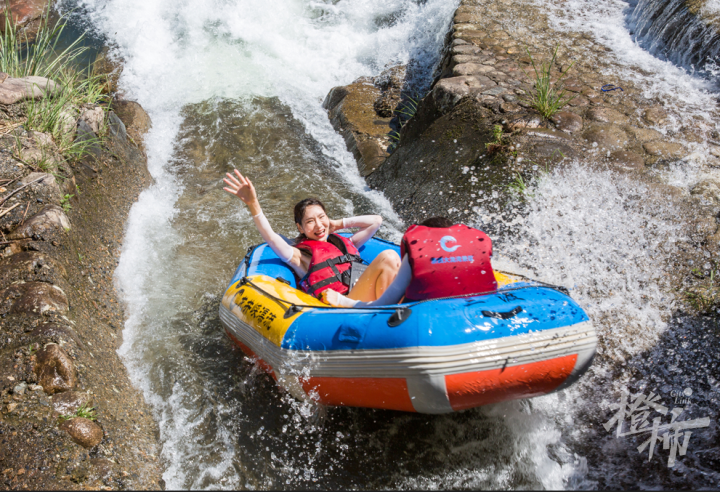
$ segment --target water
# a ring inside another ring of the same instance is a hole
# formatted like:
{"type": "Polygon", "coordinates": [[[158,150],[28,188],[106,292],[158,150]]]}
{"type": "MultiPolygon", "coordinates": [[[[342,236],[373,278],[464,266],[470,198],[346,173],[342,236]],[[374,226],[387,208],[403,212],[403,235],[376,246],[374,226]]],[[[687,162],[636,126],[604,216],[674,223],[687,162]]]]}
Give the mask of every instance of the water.
{"type": "MultiPolygon", "coordinates": [[[[283,1],[273,5],[255,0],[85,0],[81,2],[100,34],[113,43],[126,64],[119,84],[149,112],[154,126],[146,138],[150,170],[155,180],[131,211],[116,280],[128,310],[121,353],[135,385],[141,387],[159,422],[165,482],[169,488],[525,488],[595,487],[643,469],[631,444],[617,443],[598,430],[623,384],[637,389],[663,380],[641,362],[674,343],[665,340],[673,325],[695,332],[675,314],[676,302],[665,275],[686,238],[677,223],[676,211],[651,189],[641,189],[621,176],[577,163],[538,180],[514,225],[515,235],[497,238],[497,266],[527,271],[547,281],[569,285],[598,327],[602,338],[598,361],[582,383],[563,393],[443,416],[426,416],[357,409],[326,409],[293,400],[237,351],[222,333],[217,316],[219,296],[247,247],[260,241],[246,208],[222,191],[221,176],[236,166],[253,179],[267,216],[278,232],[293,236],[292,205],[309,194],[321,197],[334,217],[380,212],[386,220],[380,236],[398,240],[402,225],[383,196],[368,190],[341,138],[332,129],[320,104],[330,88],[411,60],[415,85],[427,84],[457,2],[438,0],[283,1]],[[632,457],[613,472],[614,452],[632,457]]],[[[624,2],[566,1],[565,27],[593,30],[616,47],[621,68],[634,77],[638,66],[654,75],[641,80],[647,95],[673,94],[673,101],[710,125],[713,118],[707,103],[714,97],[710,84],[645,52],[633,40],[624,27],[624,2]]],[[[684,186],[699,175],[685,170],[665,176],[684,186]]],[[[713,379],[676,381],[715,391],[720,374],[713,379]]],[[[694,344],[677,364],[682,365],[691,355],[694,344]]],[[[664,131],[681,125],[673,120],[664,131]]]]}

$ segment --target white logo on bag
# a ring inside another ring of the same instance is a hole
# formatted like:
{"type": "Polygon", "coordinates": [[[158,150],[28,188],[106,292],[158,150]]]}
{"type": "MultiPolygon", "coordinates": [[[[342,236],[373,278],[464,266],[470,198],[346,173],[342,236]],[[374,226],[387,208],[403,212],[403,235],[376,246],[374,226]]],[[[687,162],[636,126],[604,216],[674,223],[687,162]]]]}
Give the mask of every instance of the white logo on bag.
{"type": "Polygon", "coordinates": [[[461,245],[457,245],[450,247],[449,247],[445,244],[448,242],[457,242],[457,241],[454,237],[450,236],[445,236],[441,238],[440,243],[441,248],[447,252],[451,253],[457,250],[461,245]]]}

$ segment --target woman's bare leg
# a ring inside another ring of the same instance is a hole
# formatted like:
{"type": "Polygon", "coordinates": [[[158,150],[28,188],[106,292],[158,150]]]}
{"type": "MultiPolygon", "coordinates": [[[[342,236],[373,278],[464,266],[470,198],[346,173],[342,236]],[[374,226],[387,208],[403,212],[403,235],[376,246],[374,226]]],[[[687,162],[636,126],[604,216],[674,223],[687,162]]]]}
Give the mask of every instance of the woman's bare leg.
{"type": "Polygon", "coordinates": [[[371,263],[359,279],[348,295],[349,298],[365,302],[373,301],[379,298],[396,277],[401,264],[400,256],[394,250],[386,250],[379,254],[371,263]]]}

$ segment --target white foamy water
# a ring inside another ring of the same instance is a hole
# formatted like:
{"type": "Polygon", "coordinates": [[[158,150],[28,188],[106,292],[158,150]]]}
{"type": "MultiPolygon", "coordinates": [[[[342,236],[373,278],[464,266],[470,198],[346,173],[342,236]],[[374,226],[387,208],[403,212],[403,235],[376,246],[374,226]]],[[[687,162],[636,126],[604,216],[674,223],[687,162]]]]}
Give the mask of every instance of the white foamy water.
{"type": "MultiPolygon", "coordinates": [[[[228,347],[218,330],[198,334],[192,312],[205,293],[217,295],[242,255],[239,245],[224,252],[213,240],[231,241],[233,234],[245,247],[255,241],[247,213],[234,202],[231,209],[216,187],[199,199],[193,195],[195,183],[182,175],[184,157],[178,157],[179,131],[202,117],[206,100],[221,113],[226,101],[238,101],[237,120],[237,132],[242,131],[242,118],[267,109],[258,100],[278,100],[271,104],[279,119],[285,105],[304,130],[291,138],[310,143],[296,149],[298,162],[305,159],[307,177],[329,172],[352,196],[363,197],[386,217],[386,235],[397,235],[399,221],[384,196],[368,190],[341,138],[332,128],[320,103],[332,87],[353,82],[358,76],[378,74],[386,66],[415,60],[415,74],[426,81],[438,58],[441,44],[457,1],[370,0],[330,2],[287,0],[273,4],[256,0],[83,0],[94,24],[116,47],[116,54],[125,61],[120,85],[128,98],[137,100],[148,112],[154,125],[145,140],[149,169],[155,181],[131,210],[116,280],[126,304],[127,318],[121,352],[134,383],[142,389],[159,422],[165,478],[168,488],[239,487],[276,487],[293,483],[312,483],[332,473],[334,461],[322,471],[304,448],[321,444],[323,436],[309,444],[317,434],[312,411],[286,398],[280,402],[282,416],[295,422],[287,432],[299,432],[298,450],[283,441],[287,425],[276,438],[263,424],[264,414],[237,394],[253,395],[263,380],[255,374],[221,374],[213,379],[204,361],[213,359],[202,351],[207,342],[227,352],[228,347]],[[276,442],[274,446],[258,446],[257,457],[241,454],[258,442],[276,442]],[[267,466],[280,469],[273,478],[261,471],[267,466]]],[[[271,120],[257,125],[267,136],[251,131],[246,139],[265,138],[282,145],[284,136],[267,129],[271,120]]],[[[356,205],[349,197],[331,196],[336,208],[350,215],[356,205]]],[[[293,172],[293,167],[269,159],[269,172],[293,172]]],[[[231,370],[242,357],[231,352],[221,364],[231,370]]],[[[231,125],[218,117],[216,124],[198,123],[199,131],[231,125]]],[[[206,147],[232,141],[232,131],[226,137],[213,137],[206,147]]],[[[347,447],[339,438],[335,453],[339,458],[347,447]]],[[[209,178],[219,183],[222,171],[209,178]]],[[[201,178],[205,163],[198,161],[201,178]]],[[[192,131],[181,138],[196,138],[192,131]]],[[[244,162],[232,162],[243,170],[244,162]]],[[[255,181],[259,189],[267,184],[255,181]]],[[[327,444],[317,449],[323,454],[327,444]]]]}

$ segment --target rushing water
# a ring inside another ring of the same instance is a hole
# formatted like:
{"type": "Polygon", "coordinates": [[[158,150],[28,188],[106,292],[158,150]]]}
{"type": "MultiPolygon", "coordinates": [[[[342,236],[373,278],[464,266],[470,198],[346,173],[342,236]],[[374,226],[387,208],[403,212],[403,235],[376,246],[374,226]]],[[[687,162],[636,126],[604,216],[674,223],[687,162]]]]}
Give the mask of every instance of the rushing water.
{"type": "MultiPolygon", "coordinates": [[[[628,381],[628,374],[616,371],[660,347],[675,307],[664,276],[669,260],[686,239],[675,223],[671,206],[620,176],[575,165],[539,180],[526,204],[528,213],[515,224],[517,240],[498,238],[498,267],[527,268],[545,280],[574,287],[573,293],[597,324],[602,338],[599,361],[584,382],[563,393],[443,416],[427,416],[358,409],[326,409],[292,399],[238,352],[222,333],[217,316],[219,297],[246,248],[261,241],[243,204],[222,192],[221,175],[237,166],[253,179],[270,222],[282,233],[293,236],[292,204],[309,194],[323,198],[333,216],[380,212],[386,219],[380,235],[397,240],[402,225],[383,196],[367,190],[344,143],[330,125],[320,103],[331,88],[380,71],[387,66],[412,60],[416,85],[427,84],[457,2],[444,0],[282,0],[273,4],[252,0],[83,0],[95,26],[126,60],[120,86],[148,110],[154,126],[146,138],[150,170],[155,180],[131,211],[116,280],[128,308],[122,354],[134,383],[142,389],[159,422],[165,483],[171,488],[561,488],[566,485],[592,487],[608,466],[588,469],[588,456],[598,462],[591,436],[601,417],[586,415],[594,409],[608,410],[613,392],[628,381]],[[594,399],[590,385],[605,388],[594,399]]],[[[600,29],[627,58],[660,78],[644,90],[661,94],[669,88],[685,87],[677,99],[702,117],[708,85],[640,50],[623,26],[624,2],[591,4],[582,0],[564,2],[576,28],[600,29]]],[[[711,393],[718,383],[707,380],[711,393]]]]}

